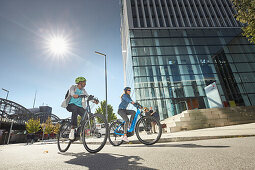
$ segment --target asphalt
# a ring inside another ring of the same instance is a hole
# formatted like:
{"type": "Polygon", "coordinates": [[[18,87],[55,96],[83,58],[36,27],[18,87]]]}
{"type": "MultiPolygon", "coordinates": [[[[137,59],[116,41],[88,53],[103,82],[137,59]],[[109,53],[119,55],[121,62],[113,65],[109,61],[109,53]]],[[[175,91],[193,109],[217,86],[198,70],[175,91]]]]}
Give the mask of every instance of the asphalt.
{"type": "Polygon", "coordinates": [[[162,170],[180,169],[187,170],[193,169],[210,170],[225,170],[254,169],[255,165],[255,147],[254,143],[255,137],[246,137],[242,138],[230,138],[206,140],[190,141],[179,142],[159,143],[149,146],[141,144],[126,144],[116,147],[107,144],[99,153],[93,154],[88,153],[84,148],[82,144],[77,144],[71,145],[68,151],[64,153],[59,152],[56,144],[44,144],[40,142],[37,142],[31,145],[20,144],[0,145],[0,170],[46,170],[59,170],[79,169],[100,170],[115,170],[148,169],[153,170],[157,169],[162,170]]]}

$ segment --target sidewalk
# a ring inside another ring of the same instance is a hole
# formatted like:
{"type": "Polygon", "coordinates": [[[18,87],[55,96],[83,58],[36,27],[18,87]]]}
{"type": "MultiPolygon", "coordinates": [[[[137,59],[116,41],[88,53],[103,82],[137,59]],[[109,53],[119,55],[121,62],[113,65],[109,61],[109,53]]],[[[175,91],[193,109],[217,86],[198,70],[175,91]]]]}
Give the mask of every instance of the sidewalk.
{"type": "MultiPolygon", "coordinates": [[[[249,124],[235,125],[222,127],[210,128],[187,131],[184,131],[172,133],[163,133],[159,142],[161,143],[164,142],[171,142],[186,141],[199,140],[214,139],[227,138],[242,137],[246,137],[255,136],[255,123],[251,123],[249,124]]],[[[135,144],[140,143],[135,135],[134,136],[129,138],[130,142],[131,143],[135,144]]]]}

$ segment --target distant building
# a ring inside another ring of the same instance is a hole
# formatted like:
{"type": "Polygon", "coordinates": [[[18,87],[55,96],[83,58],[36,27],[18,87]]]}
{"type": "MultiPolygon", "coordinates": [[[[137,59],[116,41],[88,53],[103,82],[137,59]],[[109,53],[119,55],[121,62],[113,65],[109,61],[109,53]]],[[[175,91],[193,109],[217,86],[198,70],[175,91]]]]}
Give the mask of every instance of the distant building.
{"type": "Polygon", "coordinates": [[[45,122],[48,118],[49,117],[51,117],[52,113],[52,107],[46,106],[39,106],[39,108],[35,108],[27,109],[30,111],[34,114],[40,114],[40,120],[41,122],[45,122]]]}

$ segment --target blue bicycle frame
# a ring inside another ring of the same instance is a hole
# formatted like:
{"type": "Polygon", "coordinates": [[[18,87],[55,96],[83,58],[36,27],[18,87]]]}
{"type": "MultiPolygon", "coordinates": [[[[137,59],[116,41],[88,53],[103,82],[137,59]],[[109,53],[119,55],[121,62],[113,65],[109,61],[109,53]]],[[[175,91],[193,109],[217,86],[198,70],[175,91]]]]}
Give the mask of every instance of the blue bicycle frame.
{"type": "MultiPolygon", "coordinates": [[[[139,108],[138,110],[137,108],[137,111],[133,120],[131,126],[128,130],[128,132],[133,132],[135,130],[135,126],[137,121],[138,115],[140,115],[142,113],[139,108]]],[[[119,133],[115,132],[118,131],[125,122],[124,120],[115,130],[114,133],[118,135],[124,135],[124,133],[119,133]]]]}

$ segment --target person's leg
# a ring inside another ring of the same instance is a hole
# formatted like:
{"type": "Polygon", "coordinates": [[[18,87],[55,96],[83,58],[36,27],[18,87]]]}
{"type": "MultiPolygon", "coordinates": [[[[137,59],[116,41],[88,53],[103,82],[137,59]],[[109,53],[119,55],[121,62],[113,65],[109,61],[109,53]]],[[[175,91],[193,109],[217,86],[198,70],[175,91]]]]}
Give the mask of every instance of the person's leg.
{"type": "Polygon", "coordinates": [[[71,128],[70,132],[69,137],[70,140],[74,140],[75,138],[75,134],[74,136],[75,130],[75,129],[77,126],[77,122],[78,110],[78,106],[77,106],[73,104],[70,105],[70,110],[72,113],[71,124],[71,128]]]}
{"type": "Polygon", "coordinates": [[[29,142],[29,136],[27,134],[27,146],[29,142]]]}
{"type": "Polygon", "coordinates": [[[126,114],[129,115],[131,115],[130,122],[129,120],[130,124],[131,124],[135,116],[136,112],[133,110],[126,110],[126,114]]]}
{"type": "Polygon", "coordinates": [[[124,127],[124,134],[127,134],[127,131],[129,120],[126,113],[126,110],[119,109],[118,112],[118,113],[122,118],[125,122],[124,127]]]}
{"type": "MultiPolygon", "coordinates": [[[[83,117],[85,113],[85,109],[81,107],[79,107],[78,110],[77,114],[81,116],[81,119],[83,117]]],[[[77,132],[79,135],[80,131],[80,128],[76,129],[79,131],[77,132]]]]}
{"type": "Polygon", "coordinates": [[[73,130],[76,126],[77,128],[77,123],[78,109],[79,107],[73,104],[71,104],[70,107],[70,111],[72,112],[71,123],[72,128],[73,130]]]}
{"type": "Polygon", "coordinates": [[[156,133],[155,126],[156,122],[151,122],[152,129],[152,133],[156,133]]]}
{"type": "Polygon", "coordinates": [[[82,118],[85,112],[85,109],[81,107],[78,107],[78,113],[77,111],[78,115],[80,115],[82,118]]]}

